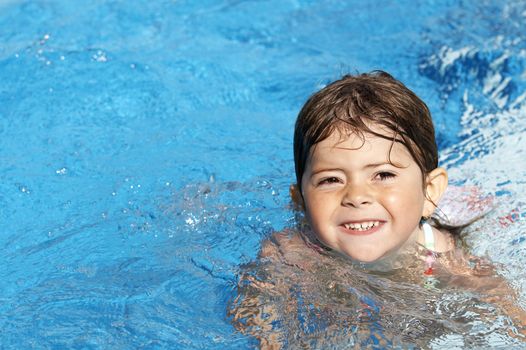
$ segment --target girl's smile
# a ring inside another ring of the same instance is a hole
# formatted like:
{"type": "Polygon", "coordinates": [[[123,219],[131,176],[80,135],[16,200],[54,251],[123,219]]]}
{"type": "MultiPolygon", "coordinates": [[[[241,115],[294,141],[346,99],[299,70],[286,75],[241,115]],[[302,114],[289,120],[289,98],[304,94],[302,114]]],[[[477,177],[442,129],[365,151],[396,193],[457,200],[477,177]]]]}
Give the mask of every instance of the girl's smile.
{"type": "Polygon", "coordinates": [[[345,223],[341,225],[343,230],[346,234],[355,235],[366,235],[371,234],[379,230],[383,225],[386,221],[382,221],[371,219],[370,220],[366,220],[354,222],[345,223]]]}

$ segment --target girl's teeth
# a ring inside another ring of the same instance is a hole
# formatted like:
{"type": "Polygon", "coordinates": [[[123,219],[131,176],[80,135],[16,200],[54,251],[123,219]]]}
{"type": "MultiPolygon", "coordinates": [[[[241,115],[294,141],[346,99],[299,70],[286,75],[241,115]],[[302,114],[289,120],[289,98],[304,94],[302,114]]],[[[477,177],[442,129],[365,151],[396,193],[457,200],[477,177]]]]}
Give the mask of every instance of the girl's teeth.
{"type": "Polygon", "coordinates": [[[379,221],[372,221],[370,222],[365,222],[354,224],[347,224],[343,225],[348,229],[353,230],[363,231],[368,230],[379,225],[379,221]]]}

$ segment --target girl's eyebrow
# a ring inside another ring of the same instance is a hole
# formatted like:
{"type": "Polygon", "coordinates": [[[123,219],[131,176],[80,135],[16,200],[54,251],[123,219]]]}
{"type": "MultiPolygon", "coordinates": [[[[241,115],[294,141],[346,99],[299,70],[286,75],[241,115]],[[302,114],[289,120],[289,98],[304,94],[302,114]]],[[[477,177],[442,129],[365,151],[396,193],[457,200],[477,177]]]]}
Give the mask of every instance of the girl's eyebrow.
{"type": "Polygon", "coordinates": [[[383,162],[367,164],[364,168],[375,168],[386,165],[392,165],[392,163],[387,161],[386,161],[384,162],[383,162]]]}
{"type": "Polygon", "coordinates": [[[316,174],[324,172],[337,171],[344,171],[340,168],[321,168],[312,171],[312,175],[316,175],[316,174]]]}
{"type": "MultiPolygon", "coordinates": [[[[343,169],[339,168],[321,168],[319,169],[315,169],[312,171],[312,175],[316,175],[316,174],[324,172],[337,171],[344,171],[343,169]]],[[[363,167],[365,169],[376,168],[381,166],[390,165],[394,165],[390,162],[386,161],[385,162],[381,162],[368,164],[363,167]]]]}

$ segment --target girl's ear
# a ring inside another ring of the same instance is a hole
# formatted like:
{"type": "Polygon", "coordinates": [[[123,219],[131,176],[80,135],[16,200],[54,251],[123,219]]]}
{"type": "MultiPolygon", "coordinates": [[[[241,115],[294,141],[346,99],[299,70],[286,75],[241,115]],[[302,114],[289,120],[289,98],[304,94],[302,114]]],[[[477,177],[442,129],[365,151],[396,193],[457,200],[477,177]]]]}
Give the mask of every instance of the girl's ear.
{"type": "Polygon", "coordinates": [[[303,198],[297,185],[298,184],[291,184],[289,190],[290,196],[295,208],[301,210],[303,210],[304,206],[303,198]]]}
{"type": "Polygon", "coordinates": [[[425,193],[426,200],[424,206],[422,216],[424,217],[428,217],[432,215],[438,203],[445,191],[447,187],[448,183],[448,178],[447,171],[443,168],[440,167],[433,170],[426,176],[425,193]]]}

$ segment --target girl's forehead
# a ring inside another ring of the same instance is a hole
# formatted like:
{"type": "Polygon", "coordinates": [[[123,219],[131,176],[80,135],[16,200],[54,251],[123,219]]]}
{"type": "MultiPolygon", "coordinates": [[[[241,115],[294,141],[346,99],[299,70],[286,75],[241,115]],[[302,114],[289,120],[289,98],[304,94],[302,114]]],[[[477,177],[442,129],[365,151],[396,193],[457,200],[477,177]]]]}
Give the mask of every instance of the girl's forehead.
{"type": "Polygon", "coordinates": [[[360,149],[367,150],[372,146],[380,147],[387,144],[392,146],[394,140],[396,144],[396,137],[394,132],[385,128],[375,127],[370,127],[370,131],[355,130],[357,131],[349,130],[334,130],[328,137],[314,145],[313,149],[311,149],[311,154],[315,149],[324,149],[328,148],[356,150],[360,149]]]}
{"type": "Polygon", "coordinates": [[[344,133],[337,130],[332,133],[325,139],[316,144],[311,149],[308,161],[312,166],[312,162],[325,161],[329,158],[348,155],[353,157],[359,153],[361,157],[370,157],[376,160],[395,161],[405,163],[414,161],[410,152],[403,143],[398,140],[393,132],[383,130],[373,129],[378,135],[367,132],[348,132],[344,133]]]}
{"type": "Polygon", "coordinates": [[[395,131],[381,124],[364,121],[364,127],[360,128],[346,127],[346,125],[342,125],[341,127],[335,129],[330,135],[331,136],[338,137],[343,140],[347,139],[352,136],[364,137],[365,135],[374,136],[379,136],[390,139],[395,136],[395,131]]]}

